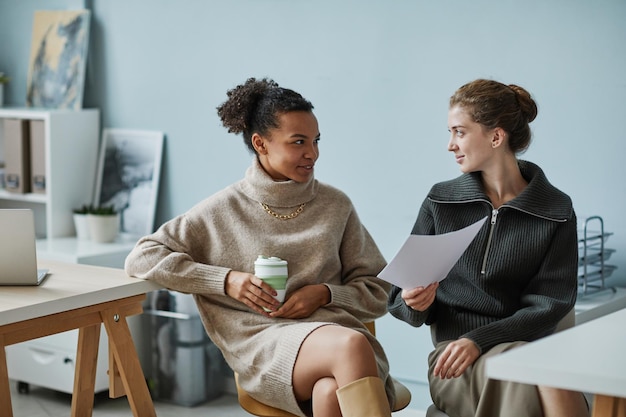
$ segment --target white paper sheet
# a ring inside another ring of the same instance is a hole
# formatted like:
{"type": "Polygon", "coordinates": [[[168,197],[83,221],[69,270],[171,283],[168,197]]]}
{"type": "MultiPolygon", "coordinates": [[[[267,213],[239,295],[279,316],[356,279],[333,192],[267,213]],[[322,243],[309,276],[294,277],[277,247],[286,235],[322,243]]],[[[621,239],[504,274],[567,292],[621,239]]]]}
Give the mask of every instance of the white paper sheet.
{"type": "Polygon", "coordinates": [[[443,280],[470,244],[487,218],[487,216],[475,223],[460,230],[440,235],[410,235],[391,262],[379,273],[378,277],[403,289],[411,289],[421,286],[425,287],[434,282],[443,280]]]}

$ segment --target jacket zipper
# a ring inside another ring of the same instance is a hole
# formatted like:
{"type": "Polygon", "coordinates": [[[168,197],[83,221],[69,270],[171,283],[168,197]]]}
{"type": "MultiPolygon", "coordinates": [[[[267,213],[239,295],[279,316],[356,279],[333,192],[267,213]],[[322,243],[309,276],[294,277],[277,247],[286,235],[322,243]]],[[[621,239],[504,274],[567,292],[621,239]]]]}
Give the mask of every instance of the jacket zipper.
{"type": "Polygon", "coordinates": [[[489,233],[482,264],[481,273],[483,276],[486,272],[486,265],[488,256],[490,249],[494,229],[496,221],[497,221],[498,209],[493,208],[492,211],[490,223],[490,228],[489,233]]]}
{"type": "MultiPolygon", "coordinates": [[[[445,201],[429,198],[430,201],[441,204],[476,202],[486,202],[492,209],[488,239],[484,254],[480,273],[485,276],[486,270],[486,265],[488,256],[490,249],[493,234],[499,211],[498,209],[494,208],[490,201],[480,198],[461,201],[445,201]]],[[[566,222],[568,219],[560,219],[544,216],[521,209],[521,208],[510,206],[503,204],[500,209],[506,207],[523,212],[536,217],[551,221],[560,222],[566,222]]]]}

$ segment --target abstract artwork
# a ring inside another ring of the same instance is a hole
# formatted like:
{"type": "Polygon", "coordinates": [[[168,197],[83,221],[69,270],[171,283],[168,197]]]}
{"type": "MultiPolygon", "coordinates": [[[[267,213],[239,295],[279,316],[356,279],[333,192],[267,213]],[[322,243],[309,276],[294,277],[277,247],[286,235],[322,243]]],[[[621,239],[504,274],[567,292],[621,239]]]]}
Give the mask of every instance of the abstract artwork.
{"type": "Polygon", "coordinates": [[[163,143],[163,132],[116,129],[104,129],[99,158],[95,198],[94,205],[99,206],[112,206],[120,213],[121,225],[120,232],[132,236],[142,236],[153,232],[160,172],[163,143]]]}
{"type": "Polygon", "coordinates": [[[34,15],[31,50],[27,90],[27,106],[34,107],[66,109],[80,110],[82,106],[90,22],[90,10],[60,10],[58,11],[36,11],[34,15]]]}

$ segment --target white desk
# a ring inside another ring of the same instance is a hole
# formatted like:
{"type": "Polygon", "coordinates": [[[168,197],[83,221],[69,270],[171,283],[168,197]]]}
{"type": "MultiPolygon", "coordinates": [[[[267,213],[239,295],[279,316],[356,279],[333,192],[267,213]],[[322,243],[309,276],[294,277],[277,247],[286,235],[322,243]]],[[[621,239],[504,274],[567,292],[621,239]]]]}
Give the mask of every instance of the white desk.
{"type": "Polygon", "coordinates": [[[626,320],[626,308],[618,311],[536,341],[489,359],[486,365],[487,376],[491,378],[579,391],[595,394],[593,416],[626,416],[626,334],[624,327],[626,320]]]}
{"type": "Polygon", "coordinates": [[[578,325],[603,316],[622,309],[626,307],[626,288],[620,287],[613,287],[613,289],[607,289],[594,293],[582,296],[579,294],[575,307],[576,315],[576,324],[578,325]]]}
{"type": "Polygon", "coordinates": [[[50,261],[39,261],[39,267],[50,269],[50,275],[39,287],[0,287],[0,416],[12,417],[12,409],[6,360],[5,346],[74,329],[79,329],[74,389],[72,400],[72,417],[92,416],[95,374],[101,323],[105,326],[109,339],[109,376],[111,397],[128,396],[129,404],[135,417],[150,417],[156,415],[126,320],[127,316],[141,313],[145,293],[162,288],[156,283],[128,277],[123,270],[117,269],[50,261]]]}
{"type": "MultiPolygon", "coordinates": [[[[27,392],[31,384],[69,394],[73,393],[74,383],[77,340],[79,331],[75,329],[70,331],[7,346],[6,352],[9,378],[18,383],[20,392],[27,392]]],[[[121,233],[113,243],[99,243],[89,240],[81,240],[74,237],[60,237],[37,240],[37,259],[118,268],[123,268],[125,259],[134,246],[137,239],[121,233]]],[[[99,347],[94,392],[108,391],[109,387],[108,364],[108,337],[105,330],[102,326],[99,347]]],[[[149,341],[140,316],[129,317],[128,322],[144,373],[149,362],[150,354],[144,342],[149,341]]]]}
{"type": "Polygon", "coordinates": [[[74,237],[53,238],[37,240],[36,244],[37,252],[37,256],[39,260],[45,259],[64,262],[102,266],[118,267],[123,267],[125,258],[134,247],[139,237],[125,236],[120,235],[113,243],[99,243],[88,240],[80,240],[74,237]]]}

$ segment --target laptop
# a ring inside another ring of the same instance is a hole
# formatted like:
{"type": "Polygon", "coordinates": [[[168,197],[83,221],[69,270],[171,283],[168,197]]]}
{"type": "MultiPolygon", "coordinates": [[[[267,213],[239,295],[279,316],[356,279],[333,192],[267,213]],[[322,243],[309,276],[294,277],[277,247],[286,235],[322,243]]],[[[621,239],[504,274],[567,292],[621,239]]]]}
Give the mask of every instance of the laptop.
{"type": "Polygon", "coordinates": [[[29,209],[0,209],[0,285],[31,285],[35,286],[40,284],[48,274],[48,270],[37,268],[35,227],[33,211],[29,209]]]}

